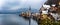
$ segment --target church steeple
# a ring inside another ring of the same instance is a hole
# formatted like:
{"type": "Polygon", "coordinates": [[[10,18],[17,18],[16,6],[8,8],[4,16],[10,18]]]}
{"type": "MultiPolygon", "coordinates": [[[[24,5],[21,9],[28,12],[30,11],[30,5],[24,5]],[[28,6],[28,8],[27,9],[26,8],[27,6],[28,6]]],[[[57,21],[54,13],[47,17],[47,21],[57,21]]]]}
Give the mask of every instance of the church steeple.
{"type": "Polygon", "coordinates": [[[31,12],[31,6],[29,6],[29,8],[28,12],[31,12]]]}
{"type": "Polygon", "coordinates": [[[29,6],[29,10],[31,11],[31,6],[29,6]]]}

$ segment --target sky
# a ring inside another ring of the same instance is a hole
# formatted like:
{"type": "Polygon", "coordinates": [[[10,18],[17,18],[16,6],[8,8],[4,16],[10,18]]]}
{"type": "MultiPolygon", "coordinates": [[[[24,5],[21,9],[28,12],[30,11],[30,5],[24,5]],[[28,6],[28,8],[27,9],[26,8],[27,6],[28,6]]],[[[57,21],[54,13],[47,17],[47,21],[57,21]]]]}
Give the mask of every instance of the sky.
{"type": "Polygon", "coordinates": [[[0,0],[0,11],[11,10],[17,10],[21,8],[29,8],[30,5],[32,7],[30,8],[36,9],[40,9],[41,7],[47,0],[0,0]]]}

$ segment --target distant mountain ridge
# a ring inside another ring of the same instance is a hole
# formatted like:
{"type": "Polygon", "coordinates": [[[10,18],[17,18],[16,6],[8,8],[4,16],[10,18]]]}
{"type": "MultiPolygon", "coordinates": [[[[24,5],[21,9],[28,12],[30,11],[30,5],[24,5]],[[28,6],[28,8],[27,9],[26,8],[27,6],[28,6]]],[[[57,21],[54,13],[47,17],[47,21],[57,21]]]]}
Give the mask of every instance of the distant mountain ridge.
{"type": "MultiPolygon", "coordinates": [[[[25,12],[29,10],[29,8],[20,8],[20,9],[13,11],[15,10],[10,10],[0,11],[0,14],[14,14],[18,13],[25,12]]],[[[33,9],[32,7],[31,12],[40,12],[36,9],[33,9]]]]}

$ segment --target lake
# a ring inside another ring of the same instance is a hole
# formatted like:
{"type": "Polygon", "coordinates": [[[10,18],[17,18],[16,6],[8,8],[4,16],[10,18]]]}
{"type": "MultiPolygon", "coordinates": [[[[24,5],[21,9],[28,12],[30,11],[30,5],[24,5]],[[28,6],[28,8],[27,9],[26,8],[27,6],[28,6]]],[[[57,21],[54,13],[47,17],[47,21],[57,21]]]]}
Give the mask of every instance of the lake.
{"type": "MultiPolygon", "coordinates": [[[[22,18],[24,17],[19,16],[19,14],[0,14],[0,25],[29,25],[29,20],[22,18]]],[[[31,25],[38,25],[36,21],[32,19],[31,20],[31,25]]]]}

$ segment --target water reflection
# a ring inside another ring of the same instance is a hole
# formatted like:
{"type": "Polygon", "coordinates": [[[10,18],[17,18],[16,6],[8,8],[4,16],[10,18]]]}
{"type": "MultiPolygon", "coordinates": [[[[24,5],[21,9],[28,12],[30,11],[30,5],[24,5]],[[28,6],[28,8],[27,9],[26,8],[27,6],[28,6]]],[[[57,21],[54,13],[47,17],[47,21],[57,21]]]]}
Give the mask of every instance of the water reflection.
{"type": "MultiPolygon", "coordinates": [[[[0,14],[0,25],[29,25],[29,20],[27,20],[22,17],[21,17],[17,14],[0,14]]],[[[35,22],[32,18],[31,20],[31,25],[37,25],[36,20],[35,22]]]]}

